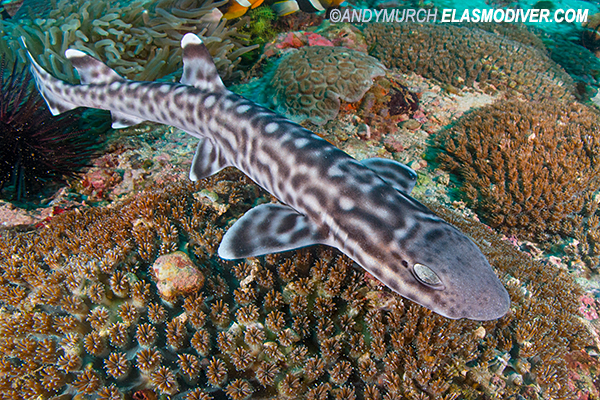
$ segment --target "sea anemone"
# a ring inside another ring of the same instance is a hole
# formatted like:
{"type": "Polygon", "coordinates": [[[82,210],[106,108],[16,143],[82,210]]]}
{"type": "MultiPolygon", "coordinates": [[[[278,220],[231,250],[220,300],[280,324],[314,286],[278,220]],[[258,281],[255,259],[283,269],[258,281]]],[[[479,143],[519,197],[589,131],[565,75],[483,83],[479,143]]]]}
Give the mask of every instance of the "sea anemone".
{"type": "Polygon", "coordinates": [[[0,197],[19,202],[25,200],[29,201],[40,197],[52,184],[65,182],[66,178],[74,176],[77,171],[86,164],[97,149],[96,140],[87,134],[87,130],[79,127],[78,121],[81,115],[80,111],[74,110],[53,118],[43,101],[33,86],[30,74],[28,70],[14,63],[11,70],[3,57],[0,67],[0,141],[2,145],[0,149],[0,197]]]}

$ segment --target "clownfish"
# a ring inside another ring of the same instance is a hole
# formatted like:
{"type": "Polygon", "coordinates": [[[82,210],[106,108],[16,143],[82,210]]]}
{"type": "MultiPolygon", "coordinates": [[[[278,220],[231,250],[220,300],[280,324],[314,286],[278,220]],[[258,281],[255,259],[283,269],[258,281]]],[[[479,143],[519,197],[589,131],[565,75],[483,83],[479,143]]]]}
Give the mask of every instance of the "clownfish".
{"type": "Polygon", "coordinates": [[[237,18],[245,14],[248,9],[253,9],[261,5],[264,0],[230,0],[229,7],[227,8],[227,12],[222,17],[229,20],[237,18]]]}

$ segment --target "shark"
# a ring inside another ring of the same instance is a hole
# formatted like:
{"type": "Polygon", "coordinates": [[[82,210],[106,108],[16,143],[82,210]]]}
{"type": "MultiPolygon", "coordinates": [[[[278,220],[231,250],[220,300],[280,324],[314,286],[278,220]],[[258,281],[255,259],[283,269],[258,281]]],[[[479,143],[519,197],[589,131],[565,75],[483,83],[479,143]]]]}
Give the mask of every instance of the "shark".
{"type": "Polygon", "coordinates": [[[410,196],[418,176],[411,168],[390,159],[374,158],[359,161],[309,130],[227,89],[220,78],[212,58],[200,37],[190,32],[182,37],[183,71],[179,83],[132,81],[124,78],[100,61],[79,50],[69,49],[64,53],[78,72],[80,84],[72,84],[57,79],[41,67],[27,49],[35,84],[54,115],[79,107],[90,107],[111,111],[114,128],[128,127],[143,121],[151,121],[176,127],[199,139],[189,175],[190,179],[196,181],[216,173],[226,167],[236,167],[277,199],[279,203],[262,204],[250,209],[231,226],[224,235],[218,249],[220,258],[231,260],[282,252],[319,244],[335,247],[396,293],[450,319],[464,318],[481,321],[498,319],[507,313],[510,307],[509,295],[484,255],[471,239],[410,196]]]}

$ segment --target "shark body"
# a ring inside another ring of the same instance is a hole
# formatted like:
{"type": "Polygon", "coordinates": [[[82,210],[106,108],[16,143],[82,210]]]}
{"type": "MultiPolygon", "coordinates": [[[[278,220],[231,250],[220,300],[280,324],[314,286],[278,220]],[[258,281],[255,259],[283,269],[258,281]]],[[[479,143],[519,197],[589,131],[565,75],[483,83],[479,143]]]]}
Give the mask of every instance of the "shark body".
{"type": "Polygon", "coordinates": [[[174,126],[200,139],[190,173],[191,180],[203,179],[228,166],[234,166],[276,197],[283,204],[262,204],[248,211],[225,234],[218,250],[219,256],[225,259],[236,259],[290,250],[316,244],[324,244],[337,248],[397,293],[451,319],[491,320],[502,316],[509,310],[509,296],[481,251],[468,237],[438,217],[409,195],[416,182],[416,173],[400,163],[378,158],[358,161],[305,128],[226,89],[219,77],[210,55],[199,37],[189,33],[182,38],[184,68],[181,83],[137,82],[126,80],[101,62],[78,50],[68,50],[66,54],[80,74],[81,84],[73,85],[54,78],[30,57],[37,86],[54,115],[81,106],[110,110],[113,117],[113,127],[129,126],[146,120],[174,126]]]}

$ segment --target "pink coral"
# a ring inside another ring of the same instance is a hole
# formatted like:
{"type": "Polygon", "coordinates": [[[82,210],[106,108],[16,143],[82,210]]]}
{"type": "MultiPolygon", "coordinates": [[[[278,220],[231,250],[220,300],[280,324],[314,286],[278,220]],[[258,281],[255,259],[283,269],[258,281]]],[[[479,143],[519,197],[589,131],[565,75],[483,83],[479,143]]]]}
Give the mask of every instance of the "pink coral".
{"type": "Polygon", "coordinates": [[[305,38],[307,39],[309,47],[310,46],[334,46],[332,42],[328,39],[318,34],[314,33],[304,33],[305,38]]]}
{"type": "Polygon", "coordinates": [[[275,41],[266,45],[264,55],[267,58],[277,55],[282,55],[289,49],[300,48],[306,46],[327,46],[331,47],[334,46],[333,42],[325,37],[319,34],[311,32],[305,32],[300,31],[296,32],[288,32],[279,34],[275,41]]]}
{"type": "Polygon", "coordinates": [[[580,298],[580,303],[579,312],[588,320],[593,320],[598,319],[598,314],[596,310],[597,305],[595,299],[591,297],[585,295],[580,298]]]}
{"type": "Polygon", "coordinates": [[[293,48],[298,48],[304,46],[304,42],[301,38],[301,34],[298,32],[289,32],[284,35],[282,39],[280,39],[282,35],[281,34],[278,38],[279,43],[275,45],[278,49],[293,48]]]}

